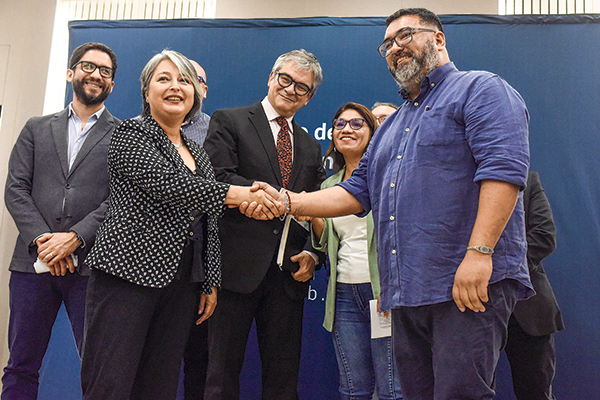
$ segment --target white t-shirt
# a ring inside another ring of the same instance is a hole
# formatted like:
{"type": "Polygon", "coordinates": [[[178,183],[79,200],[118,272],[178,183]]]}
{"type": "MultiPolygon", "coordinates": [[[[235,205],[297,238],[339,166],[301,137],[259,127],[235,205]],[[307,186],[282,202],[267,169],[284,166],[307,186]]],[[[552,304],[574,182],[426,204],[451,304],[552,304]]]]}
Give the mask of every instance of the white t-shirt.
{"type": "Polygon", "coordinates": [[[367,219],[358,217],[354,215],[332,218],[333,228],[337,234],[340,240],[338,252],[337,271],[337,282],[354,284],[370,282],[370,277],[368,260],[367,237],[367,219]]]}

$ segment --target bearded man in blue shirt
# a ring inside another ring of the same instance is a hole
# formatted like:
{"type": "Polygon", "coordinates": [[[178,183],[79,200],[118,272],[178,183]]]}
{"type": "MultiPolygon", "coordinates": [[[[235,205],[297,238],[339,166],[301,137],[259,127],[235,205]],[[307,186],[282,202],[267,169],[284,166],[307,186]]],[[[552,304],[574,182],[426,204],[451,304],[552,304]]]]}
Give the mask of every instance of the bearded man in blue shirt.
{"type": "MultiPolygon", "coordinates": [[[[523,205],[521,191],[525,187],[529,164],[528,113],[522,97],[496,74],[479,71],[460,72],[450,60],[441,22],[435,14],[425,9],[403,9],[389,16],[384,40],[378,50],[401,89],[404,104],[381,125],[352,177],[332,188],[307,194],[282,194],[280,200],[286,211],[296,215],[332,217],[354,213],[364,217],[372,209],[375,223],[381,286],[380,310],[392,312],[394,356],[399,367],[401,385],[406,399],[493,399],[494,373],[500,353],[506,342],[508,321],[516,302],[534,294],[528,275],[523,205]]],[[[248,215],[253,215],[261,207],[252,204],[239,207],[248,215]]]]}

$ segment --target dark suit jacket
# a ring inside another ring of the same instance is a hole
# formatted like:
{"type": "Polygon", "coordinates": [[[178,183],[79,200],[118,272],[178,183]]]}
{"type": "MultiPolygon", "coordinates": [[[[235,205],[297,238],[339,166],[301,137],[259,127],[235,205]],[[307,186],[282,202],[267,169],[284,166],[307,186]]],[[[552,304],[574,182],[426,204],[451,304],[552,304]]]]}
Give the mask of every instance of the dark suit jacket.
{"type": "MultiPolygon", "coordinates": [[[[250,186],[255,181],[264,181],[279,189],[282,185],[282,181],[274,138],[262,105],[260,102],[250,106],[216,111],[212,114],[207,137],[204,146],[214,167],[217,180],[237,185],[250,186]]],[[[223,218],[219,222],[222,247],[223,288],[240,293],[249,293],[255,290],[263,279],[271,263],[279,244],[283,222],[278,219],[267,221],[258,221],[245,217],[236,209],[227,209],[223,218]]],[[[293,166],[288,189],[295,192],[318,190],[326,175],[323,168],[320,144],[293,121],[293,166]]],[[[309,282],[297,282],[288,274],[285,279],[287,293],[293,298],[306,297],[309,282]]]]}
{"type": "Polygon", "coordinates": [[[94,243],[96,231],[104,217],[109,195],[107,163],[107,153],[111,134],[120,121],[114,117],[105,109],[99,119],[91,129],[70,170],[68,163],[68,108],[55,114],[32,118],[27,122],[15,144],[10,157],[8,175],[5,188],[5,203],[17,226],[19,233],[10,266],[11,271],[34,273],[33,264],[37,257],[37,247],[32,241],[43,233],[76,231],[84,240],[86,245],[77,249],[75,253],[79,258],[78,272],[83,275],[89,275],[89,269],[83,267],[83,261],[94,243]]]}
{"type": "Polygon", "coordinates": [[[98,231],[96,243],[85,262],[90,266],[142,286],[159,288],[164,287],[174,279],[180,263],[185,243],[190,234],[191,219],[195,210],[207,215],[207,225],[205,231],[204,269],[206,278],[202,290],[208,294],[212,286],[220,287],[220,247],[218,237],[217,219],[222,213],[223,205],[229,186],[215,181],[213,171],[205,151],[194,141],[181,135],[195,160],[197,169],[195,174],[186,167],[181,157],[165,133],[149,115],[141,120],[127,119],[116,129],[112,137],[108,154],[111,196],[105,219],[98,231]]]}
{"type": "Polygon", "coordinates": [[[527,258],[531,281],[537,294],[527,300],[518,302],[514,311],[515,317],[525,332],[534,336],[548,335],[564,328],[562,317],[554,294],[547,276],[542,265],[542,260],[553,252],[556,247],[556,233],[551,208],[540,181],[538,173],[530,171],[528,176],[527,185],[523,195],[525,215],[527,243],[528,243],[527,258]]]}

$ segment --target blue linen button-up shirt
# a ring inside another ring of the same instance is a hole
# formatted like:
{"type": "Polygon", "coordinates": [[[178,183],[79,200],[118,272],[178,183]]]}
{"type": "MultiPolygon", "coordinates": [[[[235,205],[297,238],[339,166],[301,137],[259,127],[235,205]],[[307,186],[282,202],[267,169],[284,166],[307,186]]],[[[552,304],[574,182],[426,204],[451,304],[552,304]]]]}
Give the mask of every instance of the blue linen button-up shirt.
{"type": "MultiPolygon", "coordinates": [[[[481,71],[459,72],[451,62],[435,69],[424,79],[419,96],[413,100],[402,90],[406,102],[382,124],[375,134],[366,153],[351,178],[339,184],[360,201],[364,209],[363,215],[372,210],[375,222],[380,278],[382,288],[381,307],[383,311],[402,306],[429,305],[451,300],[455,273],[465,255],[477,213],[481,180],[498,180],[525,187],[529,162],[528,129],[529,116],[523,100],[518,93],[497,75],[481,71]]],[[[533,294],[527,271],[523,202],[520,194],[517,205],[495,248],[490,284],[509,278],[523,283],[519,298],[526,298],[533,294]]]]}

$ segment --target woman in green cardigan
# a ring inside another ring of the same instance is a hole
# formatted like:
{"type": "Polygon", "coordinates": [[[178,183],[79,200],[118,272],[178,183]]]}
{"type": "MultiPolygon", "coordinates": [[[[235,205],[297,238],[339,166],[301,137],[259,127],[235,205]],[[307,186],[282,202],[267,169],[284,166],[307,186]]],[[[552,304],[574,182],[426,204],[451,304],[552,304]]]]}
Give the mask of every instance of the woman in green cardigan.
{"type": "MultiPolygon", "coordinates": [[[[397,372],[393,363],[391,337],[372,339],[369,301],[378,298],[380,290],[372,215],[369,213],[365,219],[353,215],[334,218],[312,218],[314,248],[328,252],[331,268],[327,292],[324,326],[332,335],[340,373],[340,393],[342,399],[372,399],[375,388],[380,399],[402,399],[397,372]]],[[[331,155],[340,171],[323,182],[321,189],[333,186],[349,177],[360,161],[376,128],[376,118],[365,106],[355,103],[347,103],[337,111],[333,120],[333,138],[325,159],[331,155]]]]}

